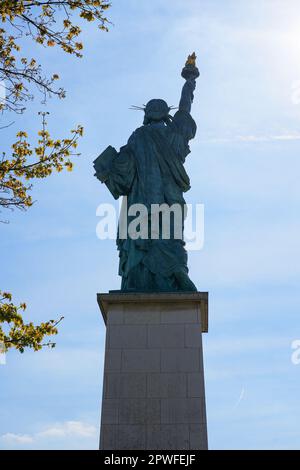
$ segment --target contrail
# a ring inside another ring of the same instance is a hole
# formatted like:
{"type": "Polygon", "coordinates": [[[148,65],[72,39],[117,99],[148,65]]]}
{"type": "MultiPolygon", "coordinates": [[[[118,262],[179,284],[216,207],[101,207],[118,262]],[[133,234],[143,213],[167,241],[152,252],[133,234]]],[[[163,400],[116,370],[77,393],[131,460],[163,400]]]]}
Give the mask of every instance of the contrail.
{"type": "Polygon", "coordinates": [[[239,398],[233,408],[234,409],[236,409],[239,405],[242,400],[243,400],[245,394],[245,390],[246,389],[242,388],[239,398]]]}

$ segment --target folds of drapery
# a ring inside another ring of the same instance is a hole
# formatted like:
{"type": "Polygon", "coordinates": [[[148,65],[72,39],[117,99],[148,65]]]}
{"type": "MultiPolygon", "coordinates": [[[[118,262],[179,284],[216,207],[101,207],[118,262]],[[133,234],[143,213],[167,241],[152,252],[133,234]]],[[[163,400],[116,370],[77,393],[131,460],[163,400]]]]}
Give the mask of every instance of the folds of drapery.
{"type": "Polygon", "coordinates": [[[136,172],[136,168],[134,156],[129,152],[128,145],[121,148],[119,153],[111,147],[108,147],[95,161],[96,177],[103,183],[105,183],[114,198],[117,199],[122,195],[128,195],[130,191],[136,172]]]}
{"type": "MultiPolygon", "coordinates": [[[[179,110],[174,116],[170,124],[152,124],[140,127],[130,137],[127,144],[117,152],[111,146],[98,158],[95,165],[97,178],[104,182],[115,199],[123,195],[128,197],[127,202],[129,207],[133,204],[144,204],[149,211],[152,204],[165,204],[171,205],[178,202],[182,207],[185,203],[183,195],[190,187],[190,181],[183,165],[186,157],[190,151],[188,142],[196,134],[196,125],[189,113],[179,110]]],[[[145,269],[158,278],[172,277],[172,273],[180,271],[187,273],[187,255],[182,240],[146,239],[122,239],[118,237],[117,242],[120,258],[119,273],[123,278],[123,285],[127,285],[124,279],[137,269],[145,269]]],[[[128,225],[133,218],[128,217],[128,225]]]]}

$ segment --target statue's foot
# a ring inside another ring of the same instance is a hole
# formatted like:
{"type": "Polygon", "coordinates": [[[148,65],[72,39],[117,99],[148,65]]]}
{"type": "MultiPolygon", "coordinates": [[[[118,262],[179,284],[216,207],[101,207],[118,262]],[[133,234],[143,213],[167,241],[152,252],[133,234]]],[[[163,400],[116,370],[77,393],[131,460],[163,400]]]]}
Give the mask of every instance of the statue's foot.
{"type": "Polygon", "coordinates": [[[176,279],[178,286],[178,290],[181,291],[187,291],[191,292],[193,291],[197,291],[197,289],[193,282],[190,279],[187,273],[181,272],[175,272],[174,275],[176,279]]]}

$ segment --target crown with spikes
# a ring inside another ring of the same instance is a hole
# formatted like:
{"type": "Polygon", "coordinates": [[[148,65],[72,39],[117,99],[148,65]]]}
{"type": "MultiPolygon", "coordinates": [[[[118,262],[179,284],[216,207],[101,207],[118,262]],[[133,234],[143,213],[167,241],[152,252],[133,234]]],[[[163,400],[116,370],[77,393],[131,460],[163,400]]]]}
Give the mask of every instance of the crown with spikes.
{"type": "MultiPolygon", "coordinates": [[[[131,105],[132,106],[128,109],[132,110],[143,111],[145,112],[146,106],[144,103],[141,108],[141,106],[131,105]]],[[[176,107],[172,105],[172,106],[169,107],[169,109],[170,111],[176,109],[178,109],[178,107],[176,107]]]]}

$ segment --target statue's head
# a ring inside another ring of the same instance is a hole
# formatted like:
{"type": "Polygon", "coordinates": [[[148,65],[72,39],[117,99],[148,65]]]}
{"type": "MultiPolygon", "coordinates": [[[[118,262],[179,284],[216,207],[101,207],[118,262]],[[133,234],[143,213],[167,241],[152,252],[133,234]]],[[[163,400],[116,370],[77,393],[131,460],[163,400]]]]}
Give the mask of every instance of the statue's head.
{"type": "Polygon", "coordinates": [[[168,122],[170,118],[169,117],[169,113],[171,108],[168,105],[164,100],[160,99],[151,99],[146,105],[144,109],[145,115],[143,124],[146,125],[152,122],[157,122],[161,121],[168,122]]]}

